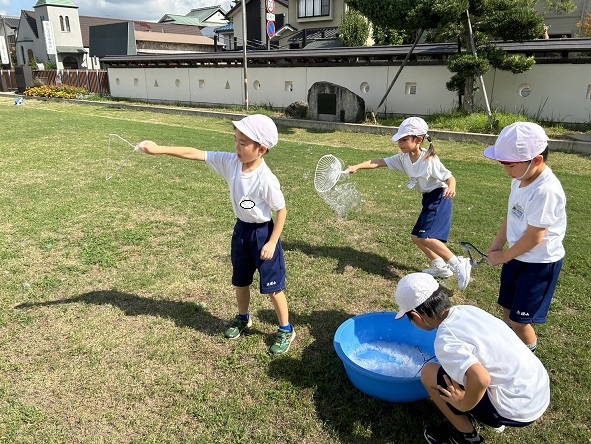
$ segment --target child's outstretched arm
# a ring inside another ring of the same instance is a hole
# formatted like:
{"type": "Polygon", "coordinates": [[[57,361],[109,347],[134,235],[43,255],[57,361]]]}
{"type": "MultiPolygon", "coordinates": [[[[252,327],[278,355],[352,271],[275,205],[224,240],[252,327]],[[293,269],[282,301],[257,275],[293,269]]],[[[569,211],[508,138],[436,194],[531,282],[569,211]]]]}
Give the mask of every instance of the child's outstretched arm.
{"type": "Polygon", "coordinates": [[[387,166],[384,160],[385,159],[377,159],[373,160],[369,160],[359,164],[353,166],[349,166],[345,171],[349,174],[354,174],[357,170],[362,169],[373,169],[381,167],[385,167],[387,166]]]}
{"type": "Polygon", "coordinates": [[[275,220],[274,224],[274,228],[268,242],[265,244],[261,250],[261,254],[260,258],[263,260],[268,260],[272,259],[278,242],[284,227],[286,219],[287,213],[286,207],[285,207],[278,211],[277,211],[275,220]]]}
{"type": "Polygon", "coordinates": [[[153,155],[164,154],[184,159],[200,161],[205,161],[205,151],[204,151],[189,147],[160,146],[154,142],[149,140],[146,140],[139,143],[137,148],[144,153],[153,155]]]}

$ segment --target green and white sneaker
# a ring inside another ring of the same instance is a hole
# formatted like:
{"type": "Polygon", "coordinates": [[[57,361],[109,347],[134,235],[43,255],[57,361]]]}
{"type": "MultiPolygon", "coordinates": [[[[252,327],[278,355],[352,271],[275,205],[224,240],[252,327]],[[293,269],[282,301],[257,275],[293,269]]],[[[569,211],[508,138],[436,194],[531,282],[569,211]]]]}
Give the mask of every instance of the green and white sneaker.
{"type": "Polygon", "coordinates": [[[225,332],[225,337],[229,339],[235,339],[239,338],[241,334],[244,330],[249,329],[252,325],[252,319],[249,317],[248,321],[245,321],[240,315],[236,315],[233,322],[229,328],[225,332]]]}
{"type": "Polygon", "coordinates": [[[290,332],[279,328],[277,332],[274,344],[269,349],[270,354],[274,355],[278,355],[286,353],[289,349],[291,344],[296,336],[295,330],[294,330],[292,325],[292,331],[290,332]]]}

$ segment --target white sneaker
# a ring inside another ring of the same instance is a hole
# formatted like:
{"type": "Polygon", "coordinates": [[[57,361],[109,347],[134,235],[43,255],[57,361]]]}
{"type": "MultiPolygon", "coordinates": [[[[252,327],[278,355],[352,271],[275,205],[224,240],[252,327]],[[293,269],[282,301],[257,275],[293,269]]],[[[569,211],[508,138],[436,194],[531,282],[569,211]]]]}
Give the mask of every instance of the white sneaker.
{"type": "Polygon", "coordinates": [[[458,281],[458,288],[462,291],[467,287],[470,281],[471,265],[469,259],[462,257],[458,257],[459,262],[455,265],[450,265],[451,269],[456,276],[458,281]]]}
{"type": "Polygon", "coordinates": [[[430,268],[423,270],[423,273],[426,273],[431,275],[435,277],[443,278],[447,278],[452,276],[453,275],[453,271],[446,265],[442,266],[434,266],[430,268]]]}
{"type": "Polygon", "coordinates": [[[491,429],[495,431],[497,433],[503,433],[506,427],[504,426],[506,425],[502,425],[499,427],[491,427],[491,429]]]}

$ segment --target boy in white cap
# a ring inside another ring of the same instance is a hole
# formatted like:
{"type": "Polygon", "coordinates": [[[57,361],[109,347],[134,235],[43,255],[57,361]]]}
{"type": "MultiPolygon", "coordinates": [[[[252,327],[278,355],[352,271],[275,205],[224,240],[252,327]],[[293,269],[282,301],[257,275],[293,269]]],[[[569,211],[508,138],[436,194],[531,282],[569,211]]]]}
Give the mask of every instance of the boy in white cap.
{"type": "Polygon", "coordinates": [[[488,262],[494,266],[502,264],[498,302],[503,308],[503,319],[534,353],[537,346],[537,337],[532,324],[545,323],[563,263],[565,252],[563,245],[567,222],[565,193],[559,181],[546,163],[548,152],[548,138],[544,130],[539,125],[528,122],[518,122],[504,128],[499,135],[494,146],[489,147],[483,152],[486,157],[500,162],[508,175],[512,178],[507,216],[488,251],[488,262]],[[507,243],[509,248],[503,250],[507,243]]]}
{"type": "Polygon", "coordinates": [[[263,156],[278,143],[278,132],[275,124],[269,117],[256,114],[233,122],[235,129],[235,153],[206,151],[185,147],[160,146],[151,141],[143,141],[137,147],[147,154],[165,154],[189,160],[205,161],[208,167],[223,177],[229,185],[232,206],[237,219],[231,242],[231,254],[233,270],[232,282],[235,287],[238,312],[230,327],[224,332],[227,339],[235,339],[253,325],[249,310],[250,290],[255,271],[260,271],[260,293],[270,295],[279,323],[275,341],[270,348],[270,354],[277,355],[287,352],[296,334],[289,320],[287,300],[284,292],[286,276],[283,250],[280,237],[286,220],[287,210],[279,182],[264,161],[263,156]],[[272,218],[273,210],[276,214],[275,223],[272,218]]]}
{"type": "Polygon", "coordinates": [[[422,196],[422,210],[411,233],[411,239],[431,262],[431,267],[422,271],[444,279],[456,274],[460,290],[464,290],[470,282],[471,265],[467,258],[456,257],[446,245],[451,228],[452,218],[452,199],[456,194],[456,181],[451,172],[445,168],[435,153],[428,131],[428,124],[421,117],[410,117],[403,121],[392,140],[398,143],[400,153],[388,158],[371,160],[346,168],[350,175],[361,169],[373,169],[383,167],[406,174],[410,180],[406,187],[417,190],[422,196]],[[422,148],[421,143],[426,139],[429,143],[429,150],[422,148]]]}
{"type": "Polygon", "coordinates": [[[468,305],[450,306],[451,291],[439,285],[433,276],[425,273],[412,273],[399,280],[395,295],[399,310],[396,319],[407,316],[414,326],[426,331],[437,330],[434,344],[435,354],[439,363],[429,362],[421,370],[421,380],[432,400],[452,425],[427,426],[424,430],[424,437],[429,444],[460,443],[484,443],[484,439],[473,426],[472,418],[496,429],[501,429],[505,426],[518,427],[527,426],[542,416],[550,402],[549,376],[542,363],[523,343],[503,321],[476,307],[468,305]]]}

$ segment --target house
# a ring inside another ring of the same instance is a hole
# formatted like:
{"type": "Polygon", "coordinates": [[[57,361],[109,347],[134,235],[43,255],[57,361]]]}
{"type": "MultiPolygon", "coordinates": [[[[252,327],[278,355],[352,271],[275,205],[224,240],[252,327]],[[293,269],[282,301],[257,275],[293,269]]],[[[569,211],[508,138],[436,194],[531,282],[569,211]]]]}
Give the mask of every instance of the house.
{"type": "MultiPolygon", "coordinates": [[[[214,52],[214,39],[203,36],[198,26],[166,23],[157,23],[85,16],[79,16],[78,7],[70,0],[38,0],[33,11],[22,10],[17,31],[16,45],[17,65],[24,65],[32,62],[45,63],[54,63],[58,69],[96,69],[100,67],[99,57],[111,54],[108,47],[120,48],[117,43],[124,41],[126,54],[159,53],[168,54],[192,52],[214,52]],[[102,28],[106,25],[120,25],[117,29],[119,33],[111,34],[109,28],[102,28]],[[93,34],[94,44],[103,51],[91,50],[91,34],[93,34]],[[96,26],[95,32],[90,31],[96,26]]],[[[120,51],[113,54],[121,55],[120,51]]]]}
{"type": "MultiPolygon", "coordinates": [[[[580,31],[576,24],[584,21],[586,17],[591,11],[591,2],[587,0],[572,0],[576,8],[573,12],[566,14],[559,14],[552,12],[545,13],[545,25],[547,26],[548,38],[567,38],[579,36],[580,31]]],[[[533,6],[540,14],[544,14],[544,2],[538,2],[533,6]]]]}
{"type": "Polygon", "coordinates": [[[18,25],[19,17],[0,16],[0,67],[5,67],[12,66],[12,58],[15,52],[16,32],[18,25]]]}
{"type": "Polygon", "coordinates": [[[217,28],[222,27],[228,24],[228,20],[226,16],[226,11],[219,5],[215,6],[205,7],[191,10],[188,14],[184,15],[165,14],[158,22],[159,23],[175,24],[197,26],[203,35],[212,38],[215,36],[214,30],[217,28]]]}
{"type": "MultiPolygon", "coordinates": [[[[322,48],[340,46],[339,31],[343,16],[347,9],[346,0],[273,0],[247,0],[247,28],[249,48],[265,48],[266,46],[277,49],[285,49],[322,48]],[[270,40],[270,44],[267,44],[266,25],[266,4],[270,1],[274,4],[275,24],[276,33],[270,40]]],[[[236,49],[241,47],[242,33],[242,6],[239,1],[226,15],[233,21],[234,29],[234,45],[229,44],[227,49],[236,49]]]]}
{"type": "MultiPolygon", "coordinates": [[[[246,0],[246,23],[247,35],[246,37],[248,49],[266,49],[270,44],[267,33],[266,8],[267,1],[269,1],[274,4],[275,24],[275,29],[279,30],[287,23],[288,7],[288,1],[286,0],[246,0]]],[[[233,23],[233,42],[228,45],[231,49],[240,49],[243,47],[242,2],[237,2],[233,8],[228,11],[227,16],[233,23]]],[[[275,47],[279,45],[276,39],[273,42],[275,47]]]]}

